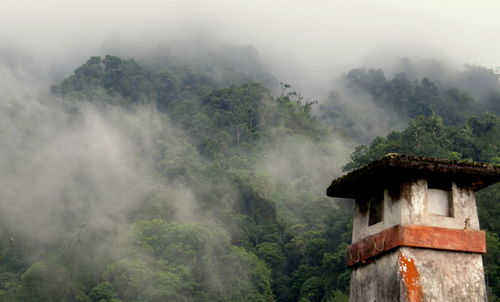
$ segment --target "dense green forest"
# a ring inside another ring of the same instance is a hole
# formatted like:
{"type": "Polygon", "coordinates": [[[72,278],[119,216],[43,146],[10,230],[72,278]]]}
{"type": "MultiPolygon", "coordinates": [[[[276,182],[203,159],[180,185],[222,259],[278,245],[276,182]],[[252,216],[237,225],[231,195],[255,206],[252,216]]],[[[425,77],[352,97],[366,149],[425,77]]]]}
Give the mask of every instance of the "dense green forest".
{"type": "MultiPolygon", "coordinates": [[[[61,192],[62,205],[74,205],[53,213],[65,217],[50,234],[50,239],[27,232],[13,223],[1,222],[0,263],[0,301],[7,301],[297,301],[304,302],[347,301],[350,272],[345,266],[345,251],[351,237],[351,201],[326,198],[325,190],[328,183],[344,171],[349,171],[391,152],[443,158],[500,163],[500,85],[495,71],[470,65],[446,79],[437,62],[433,73],[423,73],[407,59],[401,61],[398,72],[389,76],[379,69],[354,69],[343,75],[340,83],[325,100],[310,101],[287,84],[277,81],[257,63],[245,62],[253,70],[245,69],[237,60],[209,59],[213,63],[163,59],[138,61],[108,55],[92,57],[41,99],[41,106],[56,107],[66,118],[55,126],[76,129],[89,122],[89,112],[95,112],[117,128],[116,141],[132,145],[133,171],[119,169],[97,173],[81,165],[72,176],[79,194],[61,192]],[[362,97],[387,115],[394,116],[405,128],[393,128],[387,135],[370,138],[370,144],[351,147],[366,140],[366,135],[355,126],[361,116],[348,103],[362,97]],[[102,192],[129,174],[120,189],[107,194],[102,192]]],[[[487,232],[488,252],[484,258],[490,301],[500,301],[500,185],[495,185],[477,194],[481,226],[487,232]]],[[[26,138],[45,130],[36,121],[52,118],[27,113],[27,105],[14,101],[0,108],[4,117],[35,123],[24,134],[26,138]]],[[[111,142],[106,139],[85,145],[64,136],[59,143],[98,148],[111,142]]],[[[6,162],[5,166],[15,180],[17,165],[6,162]]],[[[68,156],[67,161],[78,161],[79,157],[68,156]]],[[[22,140],[14,146],[24,146],[22,140]]]]}

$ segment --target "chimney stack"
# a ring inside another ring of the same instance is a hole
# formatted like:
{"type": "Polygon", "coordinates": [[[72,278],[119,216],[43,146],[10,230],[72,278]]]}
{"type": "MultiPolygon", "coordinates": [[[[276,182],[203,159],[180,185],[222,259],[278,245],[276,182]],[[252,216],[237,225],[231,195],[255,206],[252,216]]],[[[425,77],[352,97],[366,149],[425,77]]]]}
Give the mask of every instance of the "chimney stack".
{"type": "Polygon", "coordinates": [[[327,196],[355,199],[352,242],[347,251],[347,265],[352,268],[350,291],[350,301],[378,301],[382,302],[401,301],[451,301],[456,302],[487,301],[483,267],[481,255],[486,252],[485,232],[480,231],[475,198],[476,191],[500,181],[500,166],[474,162],[456,161],[390,154],[384,157],[333,181],[327,190],[327,196]]]}

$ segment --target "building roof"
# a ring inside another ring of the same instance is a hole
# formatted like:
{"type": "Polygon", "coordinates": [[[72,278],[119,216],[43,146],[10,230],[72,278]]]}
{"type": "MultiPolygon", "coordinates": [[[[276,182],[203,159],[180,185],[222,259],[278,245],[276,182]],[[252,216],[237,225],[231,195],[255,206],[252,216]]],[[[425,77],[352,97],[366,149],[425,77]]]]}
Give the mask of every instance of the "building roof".
{"type": "Polygon", "coordinates": [[[383,188],[389,185],[420,179],[425,179],[440,182],[447,182],[452,181],[463,187],[467,187],[476,191],[500,181],[500,165],[489,164],[469,161],[462,161],[428,158],[390,153],[378,160],[372,162],[363,167],[353,171],[341,177],[334,180],[327,190],[327,195],[331,197],[356,198],[364,197],[378,189],[383,188]]]}

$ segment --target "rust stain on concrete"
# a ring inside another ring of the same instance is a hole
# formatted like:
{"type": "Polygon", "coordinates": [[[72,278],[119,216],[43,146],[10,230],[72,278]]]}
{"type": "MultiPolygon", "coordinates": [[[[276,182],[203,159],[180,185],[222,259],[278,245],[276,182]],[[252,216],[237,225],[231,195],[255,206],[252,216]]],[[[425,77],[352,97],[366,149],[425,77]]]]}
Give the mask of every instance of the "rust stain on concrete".
{"type": "Polygon", "coordinates": [[[406,257],[403,253],[399,253],[399,271],[404,288],[406,292],[408,302],[422,302],[422,288],[420,282],[420,275],[413,259],[409,257],[406,257]]]}

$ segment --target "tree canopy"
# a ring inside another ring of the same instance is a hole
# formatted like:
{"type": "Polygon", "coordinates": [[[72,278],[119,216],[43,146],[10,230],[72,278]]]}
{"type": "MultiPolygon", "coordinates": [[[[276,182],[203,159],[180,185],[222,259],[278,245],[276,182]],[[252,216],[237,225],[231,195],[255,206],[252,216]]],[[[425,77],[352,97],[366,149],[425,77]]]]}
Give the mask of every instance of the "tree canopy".
{"type": "MultiPolygon", "coordinates": [[[[296,301],[304,302],[347,301],[350,271],[345,268],[345,250],[351,239],[351,204],[329,199],[323,194],[327,183],[331,180],[333,163],[342,161],[334,156],[341,151],[339,140],[357,141],[359,133],[350,128],[358,122],[356,116],[349,116],[344,97],[366,97],[376,106],[401,118],[407,127],[392,130],[388,135],[370,138],[371,144],[356,147],[343,171],[350,171],[391,152],[432,157],[500,163],[500,125],[498,95],[491,70],[470,65],[462,76],[464,87],[454,87],[438,77],[419,77],[407,70],[388,78],[381,69],[354,69],[345,74],[342,81],[348,94],[332,93],[328,99],[319,102],[308,100],[284,82],[273,96],[275,81],[263,72],[226,66],[221,57],[216,59],[223,66],[207,66],[207,73],[186,63],[142,64],[132,60],[109,55],[104,57],[92,57],[58,85],[52,86],[52,94],[62,102],[72,119],[78,120],[82,115],[80,104],[89,104],[104,111],[117,107],[134,114],[140,108],[148,108],[149,119],[128,119],[121,123],[141,155],[152,160],[151,172],[143,182],[129,185],[143,190],[125,210],[110,212],[108,221],[96,223],[92,218],[90,202],[93,195],[88,193],[77,218],[71,216],[57,241],[46,245],[20,237],[3,239],[0,243],[0,301],[94,301],[98,302],[141,301],[296,301]],[[489,79],[479,102],[473,95],[479,95],[478,80],[489,79]],[[151,134],[141,135],[145,123],[151,134]]],[[[500,298],[500,186],[496,185],[479,193],[477,197],[481,227],[487,230],[489,252],[484,258],[490,301],[500,298]]],[[[81,182],[90,182],[82,171],[81,182]]],[[[1,234],[8,234],[11,230],[6,226],[1,234]]]]}

